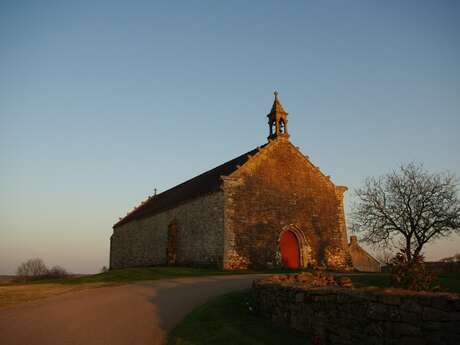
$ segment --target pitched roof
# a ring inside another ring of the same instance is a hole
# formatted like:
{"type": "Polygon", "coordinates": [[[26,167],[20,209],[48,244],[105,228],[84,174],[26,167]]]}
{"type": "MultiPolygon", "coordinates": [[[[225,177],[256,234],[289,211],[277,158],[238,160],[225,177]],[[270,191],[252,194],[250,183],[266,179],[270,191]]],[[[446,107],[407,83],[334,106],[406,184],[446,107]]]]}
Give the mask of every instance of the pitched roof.
{"type": "Polygon", "coordinates": [[[270,116],[271,113],[281,113],[288,114],[284,109],[278,97],[278,93],[276,90],[274,93],[275,97],[270,113],[266,116],[270,116]]]}
{"type": "Polygon", "coordinates": [[[235,171],[248,160],[248,155],[253,155],[258,152],[258,148],[256,148],[214,168],[178,185],[155,196],[150,198],[140,206],[116,223],[113,227],[116,227],[136,219],[141,219],[175,207],[184,202],[206,194],[218,191],[222,183],[221,176],[227,176],[235,171]]]}

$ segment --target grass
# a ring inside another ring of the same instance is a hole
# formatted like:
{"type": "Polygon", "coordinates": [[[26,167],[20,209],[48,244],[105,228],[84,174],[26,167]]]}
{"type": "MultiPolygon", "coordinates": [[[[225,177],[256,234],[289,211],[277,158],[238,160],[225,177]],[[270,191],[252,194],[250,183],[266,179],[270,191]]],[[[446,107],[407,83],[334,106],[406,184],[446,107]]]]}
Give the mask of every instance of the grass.
{"type": "MultiPolygon", "coordinates": [[[[266,273],[270,274],[285,273],[293,273],[299,271],[285,270],[258,270],[224,271],[218,269],[183,267],[144,267],[140,268],[133,268],[114,270],[99,274],[83,276],[77,278],[55,279],[32,281],[25,283],[10,283],[0,284],[0,306],[10,305],[18,303],[76,290],[109,285],[112,284],[122,284],[140,281],[155,280],[169,278],[200,276],[266,273]]],[[[390,277],[388,273],[359,273],[348,275],[352,280],[356,287],[374,286],[386,288],[390,286],[390,277]]],[[[439,282],[441,286],[449,291],[460,293],[460,274],[457,273],[439,274],[439,282]]]]}
{"type": "Polygon", "coordinates": [[[14,284],[8,285],[0,286],[0,307],[11,306],[20,303],[27,302],[64,293],[102,286],[105,284],[92,284],[89,286],[84,284],[78,285],[48,284],[31,284],[19,285],[14,284]]]}
{"type": "Polygon", "coordinates": [[[274,345],[285,344],[294,345],[299,344],[306,345],[310,344],[309,338],[304,335],[299,334],[287,329],[273,325],[270,321],[255,316],[249,309],[251,302],[251,294],[250,290],[244,290],[224,295],[204,305],[199,307],[189,314],[170,334],[168,340],[168,345],[218,345],[274,345]]]}
{"type": "Polygon", "coordinates": [[[111,285],[122,284],[140,281],[155,280],[169,278],[217,275],[240,274],[247,274],[256,272],[251,270],[239,271],[225,271],[214,269],[182,267],[144,267],[142,268],[133,268],[107,271],[103,273],[72,278],[51,279],[9,283],[0,284],[0,307],[8,306],[73,291],[111,285]]]}
{"type": "MultiPolygon", "coordinates": [[[[359,274],[348,275],[351,279],[355,287],[365,287],[372,286],[386,288],[390,287],[390,273],[357,273],[359,274]]],[[[437,282],[441,287],[441,288],[447,291],[447,292],[460,293],[460,273],[443,273],[439,274],[438,273],[437,282]]]]}
{"type": "Polygon", "coordinates": [[[440,286],[446,289],[450,292],[453,292],[460,293],[460,273],[442,273],[444,274],[439,274],[438,278],[440,286]]]}
{"type": "Polygon", "coordinates": [[[358,288],[372,286],[386,288],[390,287],[390,273],[358,273],[357,274],[347,275],[352,281],[354,286],[358,288]]]}
{"type": "Polygon", "coordinates": [[[271,274],[300,272],[303,270],[276,269],[272,270],[221,270],[213,268],[176,267],[158,266],[153,267],[143,267],[112,270],[107,272],[91,275],[86,275],[74,278],[46,279],[29,281],[24,284],[47,284],[51,283],[62,284],[68,284],[72,285],[76,284],[97,283],[127,283],[139,281],[155,280],[168,278],[187,277],[199,276],[222,275],[254,274],[261,273],[271,274]]]}
{"type": "MultiPolygon", "coordinates": [[[[284,270],[280,269],[274,270],[249,270],[227,271],[209,268],[175,267],[144,267],[140,268],[133,268],[114,270],[103,273],[75,278],[61,279],[38,281],[35,283],[53,283],[68,284],[72,285],[76,284],[93,283],[128,283],[138,281],[155,280],[167,278],[218,275],[252,274],[261,273],[275,274],[284,273],[293,273],[303,271],[301,270],[284,270]]],[[[349,275],[356,287],[376,286],[385,288],[390,287],[390,273],[357,273],[349,275]]],[[[438,276],[439,284],[444,288],[452,292],[460,292],[460,273],[443,273],[438,276]]]]}
{"type": "Polygon", "coordinates": [[[209,268],[177,267],[141,267],[137,268],[131,268],[112,270],[102,273],[91,275],[87,275],[76,278],[71,278],[55,279],[31,281],[30,283],[34,284],[51,283],[68,284],[72,285],[76,284],[97,283],[127,283],[139,281],[155,280],[169,278],[216,275],[226,275],[245,274],[260,273],[260,272],[251,270],[227,271],[209,268]]]}
{"type": "Polygon", "coordinates": [[[249,270],[233,271],[224,271],[215,269],[203,268],[181,267],[140,267],[136,268],[131,268],[112,270],[102,273],[74,277],[51,279],[41,279],[22,282],[5,283],[0,285],[22,285],[51,284],[58,284],[73,285],[93,283],[129,283],[139,281],[155,280],[169,278],[216,275],[241,274],[246,274],[256,273],[258,272],[249,270]]]}
{"type": "Polygon", "coordinates": [[[26,282],[0,283],[0,307],[2,307],[47,297],[71,291],[111,285],[124,284],[139,281],[148,281],[168,278],[191,277],[201,276],[220,275],[250,274],[255,273],[265,273],[294,272],[289,270],[279,271],[255,271],[251,270],[231,271],[225,271],[216,269],[204,268],[180,267],[143,267],[139,268],[133,268],[114,270],[93,275],[89,275],[73,278],[69,278],[38,280],[30,281],[26,282]]]}

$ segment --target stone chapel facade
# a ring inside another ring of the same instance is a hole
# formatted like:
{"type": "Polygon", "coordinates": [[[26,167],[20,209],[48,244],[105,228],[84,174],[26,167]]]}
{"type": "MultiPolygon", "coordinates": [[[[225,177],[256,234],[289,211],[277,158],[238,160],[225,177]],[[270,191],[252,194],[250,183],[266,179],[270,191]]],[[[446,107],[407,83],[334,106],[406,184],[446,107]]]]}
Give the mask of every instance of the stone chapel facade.
{"type": "Polygon", "coordinates": [[[285,266],[295,268],[319,265],[334,269],[350,269],[353,265],[347,240],[347,231],[344,216],[343,195],[347,188],[343,186],[337,186],[289,141],[287,114],[275,93],[275,99],[268,117],[269,132],[268,143],[157,195],[151,197],[113,226],[113,234],[110,240],[110,268],[117,268],[158,265],[171,265],[212,266],[224,269],[264,268],[285,266]]]}

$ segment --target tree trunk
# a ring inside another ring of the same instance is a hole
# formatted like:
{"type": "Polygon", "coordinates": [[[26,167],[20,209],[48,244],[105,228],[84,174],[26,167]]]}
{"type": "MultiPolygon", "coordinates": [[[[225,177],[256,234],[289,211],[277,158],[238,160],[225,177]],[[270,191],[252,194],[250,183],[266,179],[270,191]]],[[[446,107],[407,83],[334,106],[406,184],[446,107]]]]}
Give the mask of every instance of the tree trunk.
{"type": "Polygon", "coordinates": [[[413,258],[412,259],[411,246],[411,240],[410,236],[407,236],[406,239],[406,257],[408,262],[411,262],[413,258]]]}

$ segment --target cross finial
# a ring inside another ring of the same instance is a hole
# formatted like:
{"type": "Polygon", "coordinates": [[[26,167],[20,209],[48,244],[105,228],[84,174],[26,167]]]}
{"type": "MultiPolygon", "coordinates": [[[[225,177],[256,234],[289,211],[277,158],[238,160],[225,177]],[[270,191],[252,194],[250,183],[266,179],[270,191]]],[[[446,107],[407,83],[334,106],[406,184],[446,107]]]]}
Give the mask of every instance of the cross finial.
{"type": "Polygon", "coordinates": [[[278,91],[275,90],[274,92],[275,100],[279,99],[278,98],[278,91]]]}

